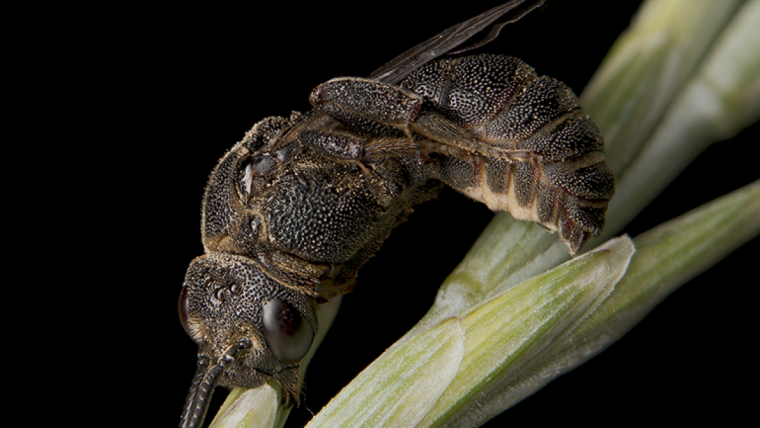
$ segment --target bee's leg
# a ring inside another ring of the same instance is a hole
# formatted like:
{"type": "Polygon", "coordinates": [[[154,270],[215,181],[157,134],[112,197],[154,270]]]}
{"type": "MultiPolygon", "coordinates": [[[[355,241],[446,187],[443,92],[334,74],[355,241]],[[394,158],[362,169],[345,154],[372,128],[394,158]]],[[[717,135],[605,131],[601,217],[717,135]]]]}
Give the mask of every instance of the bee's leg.
{"type": "Polygon", "coordinates": [[[340,133],[305,130],[300,133],[299,138],[301,143],[311,148],[321,155],[337,159],[354,160],[359,160],[363,158],[365,154],[365,140],[354,136],[340,133]]]}
{"type": "Polygon", "coordinates": [[[279,251],[264,251],[256,254],[256,259],[269,276],[284,286],[309,295],[320,300],[327,300],[338,295],[347,293],[353,285],[344,281],[339,284],[335,281],[343,267],[335,264],[319,264],[307,261],[299,257],[279,251]]]}
{"type": "Polygon", "coordinates": [[[505,144],[494,143],[481,140],[473,131],[464,129],[455,124],[437,112],[425,112],[414,122],[410,124],[410,129],[417,135],[425,137],[416,144],[419,149],[458,156],[467,156],[474,155],[483,157],[504,159],[509,162],[539,162],[543,160],[542,156],[529,150],[510,148],[505,144]]]}
{"type": "MultiPolygon", "coordinates": [[[[423,100],[423,96],[397,86],[368,79],[344,77],[333,79],[318,86],[313,90],[310,96],[310,102],[316,108],[328,114],[345,125],[350,129],[361,131],[372,128],[372,124],[379,124],[402,131],[411,140],[411,134],[409,130],[409,123],[415,120],[419,115],[423,100]]],[[[368,135],[380,135],[375,132],[368,135]]]]}
{"type": "Polygon", "coordinates": [[[350,160],[360,162],[366,160],[410,153],[418,149],[412,140],[401,137],[369,138],[364,138],[352,133],[328,132],[309,131],[301,131],[299,138],[301,143],[311,148],[321,155],[337,159],[350,160]]]}

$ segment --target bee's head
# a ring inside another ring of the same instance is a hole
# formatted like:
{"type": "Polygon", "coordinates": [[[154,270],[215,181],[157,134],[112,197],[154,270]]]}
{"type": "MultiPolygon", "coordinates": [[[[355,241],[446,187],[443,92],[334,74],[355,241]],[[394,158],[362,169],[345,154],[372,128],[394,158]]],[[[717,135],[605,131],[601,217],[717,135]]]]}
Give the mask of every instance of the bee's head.
{"type": "Polygon", "coordinates": [[[188,268],[179,301],[179,315],[184,329],[199,346],[198,369],[187,399],[183,420],[184,426],[194,426],[201,423],[212,391],[215,386],[255,388],[273,378],[280,382],[286,402],[299,402],[300,383],[298,366],[301,360],[308,352],[318,328],[313,298],[278,283],[263,272],[256,263],[245,257],[218,253],[213,253],[195,258],[188,268]]]}

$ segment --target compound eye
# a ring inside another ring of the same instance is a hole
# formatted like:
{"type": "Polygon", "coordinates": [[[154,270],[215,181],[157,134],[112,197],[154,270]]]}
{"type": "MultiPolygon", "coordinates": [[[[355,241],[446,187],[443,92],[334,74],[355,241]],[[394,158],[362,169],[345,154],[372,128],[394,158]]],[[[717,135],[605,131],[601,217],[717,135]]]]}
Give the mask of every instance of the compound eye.
{"type": "Polygon", "coordinates": [[[190,328],[188,324],[188,314],[189,310],[188,305],[188,287],[183,285],[180,295],[179,300],[178,308],[180,321],[184,329],[188,335],[192,338],[193,336],[190,328]]]}
{"type": "Polygon", "coordinates": [[[283,300],[275,299],[268,302],[263,308],[263,324],[265,337],[274,355],[283,363],[293,363],[299,361],[308,351],[311,346],[314,335],[312,328],[303,315],[295,308],[283,300]]]}

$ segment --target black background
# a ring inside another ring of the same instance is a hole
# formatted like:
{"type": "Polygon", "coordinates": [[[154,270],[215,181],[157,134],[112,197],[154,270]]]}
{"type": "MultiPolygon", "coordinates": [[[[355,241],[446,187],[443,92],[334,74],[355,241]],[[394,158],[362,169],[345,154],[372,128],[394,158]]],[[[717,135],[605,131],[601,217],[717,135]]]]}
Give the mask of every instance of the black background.
{"type": "MultiPolygon", "coordinates": [[[[92,387],[113,386],[126,394],[110,401],[107,409],[133,425],[175,426],[195,368],[196,347],[181,328],[175,307],[188,261],[202,253],[199,228],[201,199],[206,179],[218,159],[260,118],[309,109],[307,98],[312,87],[335,76],[365,75],[417,43],[499,2],[464,2],[456,7],[393,1],[372,4],[303,6],[283,2],[244,8],[209,7],[107,11],[101,19],[74,30],[87,66],[82,70],[92,111],[79,123],[87,126],[83,138],[93,138],[98,164],[79,172],[83,181],[94,175],[108,190],[92,200],[93,207],[78,213],[92,231],[88,274],[79,276],[83,293],[102,291],[102,305],[86,311],[86,325],[103,326],[106,333],[89,333],[101,352],[90,372],[92,387]]],[[[560,378],[488,424],[559,424],[565,420],[644,423],[657,418],[687,422],[713,417],[729,423],[747,411],[752,397],[738,389],[757,382],[750,345],[757,335],[751,299],[744,297],[757,286],[757,245],[747,245],[672,295],[624,338],[587,364],[560,378]]],[[[315,413],[350,380],[416,322],[432,304],[438,286],[466,252],[493,214],[485,208],[447,189],[438,200],[418,207],[409,222],[397,228],[376,257],[362,269],[356,291],[346,295],[335,323],[309,368],[304,406],[294,411],[287,426],[302,426],[315,413]]],[[[518,56],[544,74],[556,77],[580,93],[618,34],[627,26],[639,1],[568,0],[511,26],[486,51],[518,56]]],[[[757,124],[733,140],[713,145],[625,230],[633,236],[757,179],[757,124]]]]}

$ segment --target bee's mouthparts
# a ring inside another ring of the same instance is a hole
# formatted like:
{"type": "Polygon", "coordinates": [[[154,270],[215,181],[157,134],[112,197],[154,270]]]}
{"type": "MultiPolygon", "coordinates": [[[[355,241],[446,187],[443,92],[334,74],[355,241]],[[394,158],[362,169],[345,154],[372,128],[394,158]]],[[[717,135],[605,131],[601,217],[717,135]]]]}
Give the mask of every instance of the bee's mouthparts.
{"type": "Polygon", "coordinates": [[[249,338],[244,337],[235,344],[229,347],[219,358],[214,365],[210,365],[210,358],[203,353],[199,354],[197,368],[190,390],[186,399],[185,408],[182,415],[180,423],[180,428],[199,428],[202,424],[206,413],[214,390],[224,369],[233,361],[235,357],[241,350],[250,348],[252,345],[249,338]]]}

